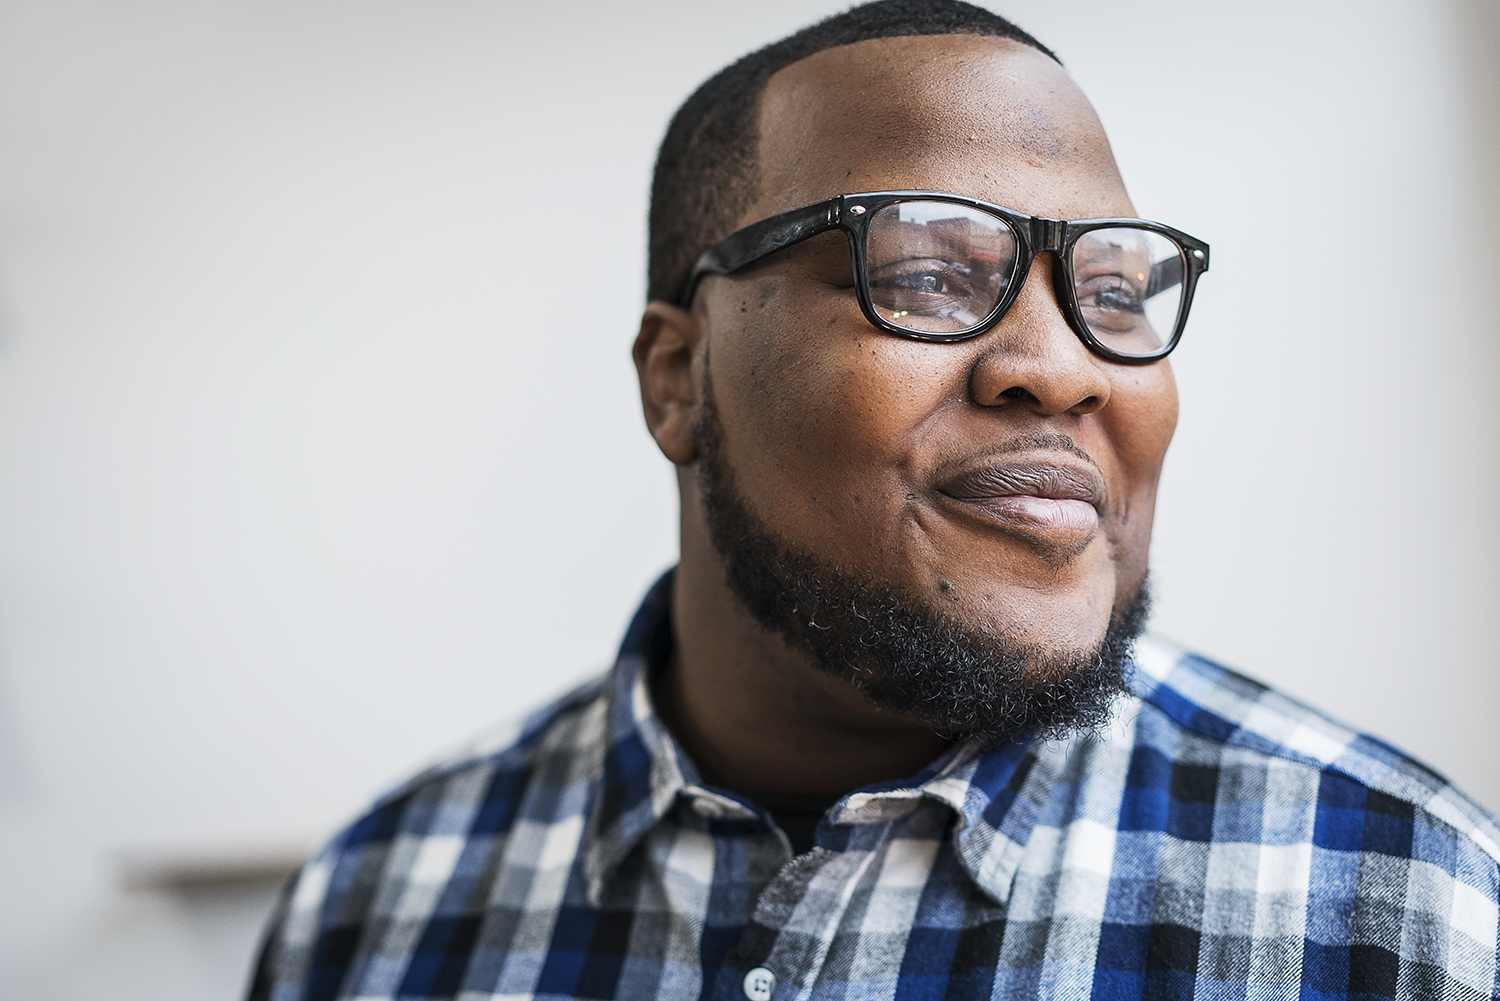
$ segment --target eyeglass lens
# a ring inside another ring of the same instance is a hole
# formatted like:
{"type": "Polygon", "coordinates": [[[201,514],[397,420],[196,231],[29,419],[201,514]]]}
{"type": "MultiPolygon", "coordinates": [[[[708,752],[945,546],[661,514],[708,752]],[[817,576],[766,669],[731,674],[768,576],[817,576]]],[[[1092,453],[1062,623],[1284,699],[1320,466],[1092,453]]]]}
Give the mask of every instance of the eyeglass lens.
{"type": "MultiPolygon", "coordinates": [[[[994,309],[1015,277],[1019,241],[1009,222],[978,208],[943,201],[911,200],[888,205],[873,213],[866,232],[866,270],[871,303],[879,315],[900,328],[927,334],[959,333],[982,322],[994,309]]],[[[1151,356],[1170,342],[1182,301],[1184,261],[1177,242],[1154,231],[1130,227],[1113,227],[1085,232],[1072,246],[1072,269],[1079,312],[1090,333],[1107,348],[1128,355],[1151,356]]]]}
{"type": "Polygon", "coordinates": [[[1012,277],[1017,259],[1017,238],[1006,221],[979,209],[948,202],[914,200],[895,203],[875,211],[866,232],[866,269],[871,302],[881,316],[900,328],[933,335],[960,332],[983,321],[998,303],[1012,277]]]}
{"type": "Polygon", "coordinates": [[[1182,304],[1184,266],[1182,250],[1174,240],[1154,231],[1125,227],[1086,231],[1072,246],[1072,265],[1075,294],[1082,318],[1090,333],[1103,345],[1125,355],[1147,356],[1157,353],[1170,342],[1182,304]]]}

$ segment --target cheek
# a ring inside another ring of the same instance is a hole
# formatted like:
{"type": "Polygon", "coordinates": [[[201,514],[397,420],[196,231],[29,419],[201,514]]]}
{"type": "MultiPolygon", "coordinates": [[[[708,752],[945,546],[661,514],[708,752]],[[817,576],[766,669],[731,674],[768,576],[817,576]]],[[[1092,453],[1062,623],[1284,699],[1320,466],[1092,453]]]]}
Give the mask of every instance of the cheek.
{"type": "Polygon", "coordinates": [[[1118,448],[1134,481],[1148,481],[1153,491],[1167,450],[1174,433],[1178,416],[1178,399],[1172,372],[1166,361],[1152,365],[1129,369],[1114,387],[1113,413],[1108,416],[1117,427],[1118,448]]]}
{"type": "MultiPolygon", "coordinates": [[[[1171,370],[1164,361],[1154,365],[1124,369],[1113,376],[1111,401],[1102,414],[1113,457],[1118,464],[1118,490],[1112,486],[1116,544],[1144,551],[1149,544],[1156,492],[1164,458],[1175,430],[1178,413],[1178,400],[1171,370]]],[[[1144,560],[1144,552],[1136,555],[1136,561],[1144,560]]]]}
{"type": "Polygon", "coordinates": [[[867,502],[869,493],[895,489],[892,471],[898,469],[914,428],[949,394],[948,375],[933,362],[931,346],[882,335],[866,322],[852,296],[795,296],[785,283],[768,281],[731,302],[730,324],[717,326],[710,353],[716,396],[725,427],[725,450],[741,479],[741,491],[768,516],[767,507],[803,507],[814,503],[828,515],[867,502]]]}

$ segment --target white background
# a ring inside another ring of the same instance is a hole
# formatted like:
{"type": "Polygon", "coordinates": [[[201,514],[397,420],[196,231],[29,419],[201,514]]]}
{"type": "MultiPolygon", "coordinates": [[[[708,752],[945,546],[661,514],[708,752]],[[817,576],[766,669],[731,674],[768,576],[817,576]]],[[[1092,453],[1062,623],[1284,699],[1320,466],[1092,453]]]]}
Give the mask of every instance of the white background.
{"type": "MultiPolygon", "coordinates": [[[[675,486],[642,426],[628,353],[643,295],[645,195],[655,146],[672,111],[697,83],[729,60],[841,6],[820,0],[596,2],[0,0],[0,995],[32,998],[230,996],[262,898],[212,943],[190,909],[116,889],[120,853],[226,853],[310,842],[426,758],[604,666],[641,591],[675,556],[675,486]]],[[[1138,210],[1209,240],[1214,256],[1175,364],[1184,410],[1162,488],[1154,553],[1159,629],[1405,747],[1500,807],[1500,661],[1493,634],[1500,594],[1496,377],[1500,377],[1498,22],[1495,0],[1268,0],[1257,4],[1018,0],[998,8],[1056,49],[1101,110],[1138,210]]]]}

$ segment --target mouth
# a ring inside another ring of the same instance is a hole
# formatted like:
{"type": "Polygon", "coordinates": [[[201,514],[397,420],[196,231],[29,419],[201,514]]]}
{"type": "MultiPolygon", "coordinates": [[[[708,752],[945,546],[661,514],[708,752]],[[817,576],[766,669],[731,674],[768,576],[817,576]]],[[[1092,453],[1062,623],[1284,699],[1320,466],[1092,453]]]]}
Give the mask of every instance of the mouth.
{"type": "Polygon", "coordinates": [[[1030,534],[1040,534],[1059,542],[1068,537],[1082,544],[1097,530],[1106,495],[1103,476],[1095,466],[1068,458],[1014,455],[1001,458],[990,456],[944,477],[935,485],[938,494],[975,517],[1030,534]]]}

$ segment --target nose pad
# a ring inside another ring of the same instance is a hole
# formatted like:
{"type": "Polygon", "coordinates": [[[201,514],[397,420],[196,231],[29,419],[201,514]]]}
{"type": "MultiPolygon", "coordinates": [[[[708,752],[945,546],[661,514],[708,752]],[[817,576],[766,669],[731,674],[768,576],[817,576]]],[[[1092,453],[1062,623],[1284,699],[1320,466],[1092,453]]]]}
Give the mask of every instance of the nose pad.
{"type": "Polygon", "coordinates": [[[1037,253],[1022,287],[1001,322],[977,340],[982,350],[975,360],[969,379],[970,396],[976,404],[989,407],[1023,406],[1043,417],[1069,413],[1079,415],[1096,412],[1107,404],[1111,387],[1099,360],[1078,337],[1062,311],[1059,283],[1065,279],[1054,254],[1050,252],[1037,253]]]}

